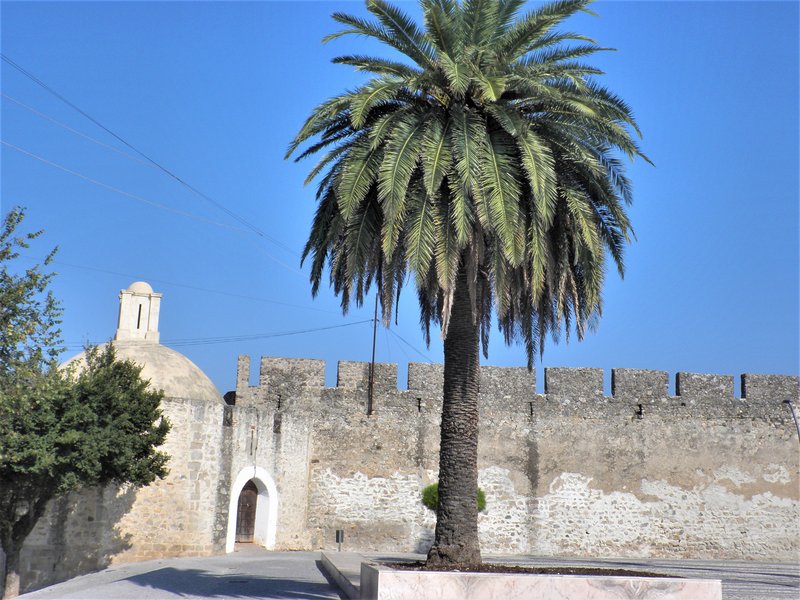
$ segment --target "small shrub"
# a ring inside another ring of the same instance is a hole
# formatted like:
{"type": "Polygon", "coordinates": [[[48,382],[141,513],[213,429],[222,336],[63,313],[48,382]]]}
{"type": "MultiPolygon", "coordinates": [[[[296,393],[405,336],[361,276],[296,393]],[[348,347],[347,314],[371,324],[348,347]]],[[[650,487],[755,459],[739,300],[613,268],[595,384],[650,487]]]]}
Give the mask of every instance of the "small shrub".
{"type": "MultiPolygon", "coordinates": [[[[429,509],[436,512],[438,505],[438,482],[424,488],[422,494],[422,503],[429,509]]],[[[486,507],[486,500],[484,491],[478,487],[476,496],[477,502],[477,507],[479,512],[483,512],[486,507]]]]}

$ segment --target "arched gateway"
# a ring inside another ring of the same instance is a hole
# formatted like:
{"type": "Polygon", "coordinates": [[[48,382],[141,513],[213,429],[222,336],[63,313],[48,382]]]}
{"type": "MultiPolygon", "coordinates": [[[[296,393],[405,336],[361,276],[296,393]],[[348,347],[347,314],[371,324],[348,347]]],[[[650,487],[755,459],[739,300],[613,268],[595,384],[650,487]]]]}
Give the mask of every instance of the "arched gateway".
{"type": "Polygon", "coordinates": [[[278,499],[277,489],[271,476],[262,467],[247,467],[239,472],[232,486],[229,507],[226,543],[226,553],[233,552],[238,536],[242,541],[252,541],[270,550],[274,547],[276,534],[278,499]],[[253,500],[255,500],[254,515],[245,514],[239,515],[240,511],[251,512],[253,500]],[[252,540],[243,539],[248,536],[252,530],[252,540]]]}

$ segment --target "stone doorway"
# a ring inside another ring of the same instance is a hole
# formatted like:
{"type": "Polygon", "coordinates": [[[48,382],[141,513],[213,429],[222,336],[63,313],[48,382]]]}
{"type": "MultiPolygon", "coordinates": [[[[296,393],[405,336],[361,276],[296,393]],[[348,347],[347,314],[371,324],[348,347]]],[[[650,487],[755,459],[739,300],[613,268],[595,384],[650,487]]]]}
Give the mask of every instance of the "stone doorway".
{"type": "Polygon", "coordinates": [[[275,547],[278,507],[278,495],[274,480],[262,467],[252,466],[241,470],[234,480],[229,498],[227,531],[225,540],[225,552],[232,553],[237,542],[252,543],[271,550],[275,547]]]}
{"type": "Polygon", "coordinates": [[[252,480],[246,483],[242,489],[239,495],[237,510],[236,533],[236,543],[252,543],[254,539],[257,500],[258,496],[258,488],[252,480]]]}

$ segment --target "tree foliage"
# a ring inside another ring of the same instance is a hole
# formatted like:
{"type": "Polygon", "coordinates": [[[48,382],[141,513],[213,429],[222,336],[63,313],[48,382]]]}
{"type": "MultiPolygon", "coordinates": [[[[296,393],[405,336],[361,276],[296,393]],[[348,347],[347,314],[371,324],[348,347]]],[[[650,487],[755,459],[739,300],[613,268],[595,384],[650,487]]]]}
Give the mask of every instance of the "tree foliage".
{"type": "Polygon", "coordinates": [[[370,75],[363,85],[328,100],[316,107],[288,148],[287,157],[319,157],[305,182],[317,181],[318,206],[302,259],[310,259],[312,294],[318,293],[325,269],[346,313],[352,300],[360,306],[373,283],[377,285],[386,325],[404,285],[411,279],[418,295],[425,340],[429,341],[431,324],[441,326],[445,355],[437,533],[428,561],[466,564],[480,562],[473,491],[477,488],[478,346],[486,356],[493,315],[506,343],[522,342],[531,368],[548,335],[555,339],[574,330],[579,339],[599,320],[607,259],[624,274],[623,249],[634,234],[625,209],[633,198],[623,159],[646,158],[635,141],[640,131],[628,105],[596,80],[603,73],[583,60],[604,48],[585,36],[555,29],[568,17],[587,8],[590,0],[558,0],[523,12],[524,0],[420,0],[424,18],[422,27],[385,0],[366,0],[371,20],[337,12],[332,17],[345,28],[326,37],[325,42],[351,34],[378,40],[403,56],[403,62],[353,54],[333,59],[370,75]]]}
{"type": "Polygon", "coordinates": [[[164,442],[170,426],[159,407],[163,392],[153,390],[140,378],[141,368],[130,361],[117,361],[113,346],[87,349],[85,365],[81,369],[59,370],[56,360],[60,349],[60,307],[47,287],[53,275],[42,269],[52,261],[53,253],[41,264],[20,272],[12,270],[12,262],[38,233],[19,236],[14,234],[25,213],[16,208],[6,215],[0,237],[0,445],[0,542],[6,554],[6,596],[18,592],[18,558],[23,542],[43,513],[49,500],[79,487],[111,483],[145,485],[166,475],[168,455],[155,449],[164,442]]]}
{"type": "Polygon", "coordinates": [[[373,75],[364,84],[316,107],[290,146],[286,157],[323,154],[306,181],[317,179],[319,206],[303,256],[311,259],[312,292],[317,293],[327,261],[332,284],[346,311],[353,298],[359,305],[374,281],[380,287],[384,321],[389,322],[396,298],[411,273],[419,297],[422,323],[428,337],[432,322],[446,331],[459,264],[467,267],[474,315],[480,322],[485,354],[493,308],[506,341],[522,340],[531,365],[549,333],[556,339],[573,328],[580,338],[599,316],[606,257],[610,255],[620,274],[624,273],[623,248],[633,233],[625,209],[633,194],[619,155],[644,157],[632,135],[639,131],[628,104],[594,80],[602,72],[582,61],[594,52],[610,50],[579,34],[557,32],[553,29],[574,12],[585,10],[589,0],[561,0],[518,15],[524,2],[517,0],[422,0],[425,29],[383,0],[368,0],[367,7],[375,22],[337,12],[332,17],[346,27],[325,40],[351,34],[378,39],[408,57],[408,64],[364,56],[343,56],[333,60],[373,75]],[[314,138],[315,142],[298,154],[300,146],[314,138]]]}

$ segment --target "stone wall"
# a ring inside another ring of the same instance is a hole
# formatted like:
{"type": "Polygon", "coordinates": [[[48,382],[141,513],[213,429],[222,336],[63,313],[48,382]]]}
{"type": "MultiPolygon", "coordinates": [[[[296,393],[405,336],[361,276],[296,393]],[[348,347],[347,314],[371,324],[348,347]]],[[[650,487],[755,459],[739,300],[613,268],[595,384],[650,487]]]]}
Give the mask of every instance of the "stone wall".
{"type": "MultiPolygon", "coordinates": [[[[728,558],[754,560],[796,560],[800,545],[800,472],[797,434],[786,399],[798,400],[798,377],[742,375],[742,399],[733,397],[733,376],[678,373],[675,397],[668,394],[668,373],[617,368],[611,372],[612,396],[605,396],[602,369],[545,369],[545,394],[535,394],[535,374],[523,368],[481,367],[479,483],[486,493],[487,507],[478,520],[483,552],[610,557],[728,558]]],[[[277,512],[275,549],[335,548],[335,529],[345,529],[345,550],[426,551],[433,537],[434,515],[421,504],[421,489],[437,480],[443,366],[410,363],[407,389],[397,389],[397,365],[375,365],[373,414],[368,415],[369,363],[339,362],[337,387],[324,387],[325,363],[317,360],[261,358],[258,386],[250,386],[250,358],[239,357],[235,405],[178,398],[164,399],[163,409],[174,425],[164,449],[172,456],[169,477],[143,489],[90,489],[54,501],[24,546],[22,589],[26,591],[115,563],[171,556],[196,556],[225,552],[236,481],[260,470],[275,485],[277,512]]]]}
{"type": "Polygon", "coordinates": [[[224,476],[221,458],[223,405],[181,398],[165,398],[162,402],[162,410],[174,425],[162,449],[170,455],[169,473],[165,479],[144,488],[136,489],[128,486],[85,489],[51,501],[44,515],[25,542],[21,555],[21,592],[29,591],[116,563],[174,556],[201,556],[223,551],[224,535],[215,519],[218,512],[217,484],[224,476]]]}
{"type": "MultiPolygon", "coordinates": [[[[612,396],[604,396],[604,371],[597,369],[545,369],[545,394],[536,394],[534,373],[514,368],[483,367],[481,371],[479,481],[487,496],[487,510],[479,517],[483,552],[567,555],[795,560],[798,550],[800,511],[797,434],[785,399],[798,399],[798,377],[742,375],[743,399],[733,398],[733,376],[678,373],[675,396],[669,396],[667,372],[625,369],[612,370],[612,396]]],[[[432,540],[434,517],[420,502],[421,490],[437,477],[442,365],[409,364],[407,391],[396,389],[396,365],[377,364],[374,379],[374,414],[367,416],[368,363],[339,362],[337,388],[323,388],[324,365],[317,361],[262,359],[261,381],[267,385],[237,390],[237,398],[267,398],[281,390],[281,402],[294,408],[293,420],[284,416],[282,432],[303,439],[294,458],[304,457],[307,479],[301,482],[302,459],[290,467],[298,471],[297,485],[278,492],[303,499],[307,504],[282,508],[278,526],[295,532],[305,519],[308,545],[286,547],[334,548],[334,530],[345,529],[345,548],[357,550],[425,551],[432,540]]]]}

